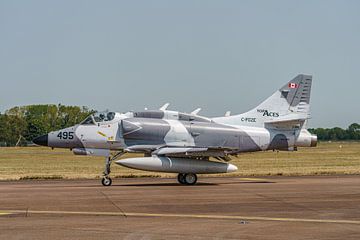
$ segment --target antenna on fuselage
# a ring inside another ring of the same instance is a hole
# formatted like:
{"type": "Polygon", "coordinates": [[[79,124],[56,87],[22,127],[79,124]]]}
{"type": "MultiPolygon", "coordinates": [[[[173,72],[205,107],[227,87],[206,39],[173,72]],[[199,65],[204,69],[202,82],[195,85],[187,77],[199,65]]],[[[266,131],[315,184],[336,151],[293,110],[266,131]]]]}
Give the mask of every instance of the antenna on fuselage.
{"type": "Polygon", "coordinates": [[[170,104],[171,103],[166,103],[161,107],[160,106],[159,110],[165,111],[168,107],[170,104]]]}
{"type": "Polygon", "coordinates": [[[194,110],[190,113],[193,115],[197,115],[202,109],[200,108],[198,108],[194,110]]]}

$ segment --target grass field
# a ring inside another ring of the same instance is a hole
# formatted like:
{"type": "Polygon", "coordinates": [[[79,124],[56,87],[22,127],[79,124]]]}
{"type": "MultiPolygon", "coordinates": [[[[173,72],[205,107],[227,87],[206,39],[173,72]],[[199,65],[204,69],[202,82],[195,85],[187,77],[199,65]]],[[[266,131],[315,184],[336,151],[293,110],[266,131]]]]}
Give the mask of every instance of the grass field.
{"type": "MultiPolygon", "coordinates": [[[[226,174],[230,176],[253,176],[276,175],[316,175],[339,174],[360,174],[360,142],[322,142],[315,148],[301,148],[296,152],[262,152],[242,154],[235,158],[230,162],[236,165],[239,169],[236,173],[226,174]]],[[[35,179],[55,179],[59,178],[70,179],[91,179],[100,177],[104,167],[104,159],[100,157],[76,156],[71,151],[62,149],[53,149],[42,147],[15,147],[5,148],[0,148],[0,180],[35,179]]],[[[156,177],[171,176],[175,174],[156,173],[140,171],[129,169],[112,164],[112,177],[131,177],[152,176],[156,177]]],[[[123,156],[123,158],[137,156],[128,154],[123,156]]]]}

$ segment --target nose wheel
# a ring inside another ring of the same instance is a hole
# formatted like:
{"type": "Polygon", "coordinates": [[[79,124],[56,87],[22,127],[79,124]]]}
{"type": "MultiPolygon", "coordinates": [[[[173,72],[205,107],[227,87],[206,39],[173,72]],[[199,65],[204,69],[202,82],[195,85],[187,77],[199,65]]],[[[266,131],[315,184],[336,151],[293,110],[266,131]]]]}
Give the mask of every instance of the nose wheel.
{"type": "Polygon", "coordinates": [[[105,186],[110,186],[112,183],[112,179],[109,177],[103,177],[102,181],[102,185],[105,186]]]}
{"type": "Polygon", "coordinates": [[[181,184],[188,185],[192,185],[196,184],[197,180],[197,175],[193,173],[189,173],[183,174],[185,173],[179,173],[178,176],[178,182],[181,184]]]}
{"type": "Polygon", "coordinates": [[[111,169],[111,165],[112,161],[121,156],[125,153],[123,152],[119,152],[114,155],[115,156],[110,157],[106,157],[105,160],[105,169],[104,169],[102,181],[101,181],[103,186],[111,186],[112,182],[112,180],[109,175],[110,175],[111,169]]]}

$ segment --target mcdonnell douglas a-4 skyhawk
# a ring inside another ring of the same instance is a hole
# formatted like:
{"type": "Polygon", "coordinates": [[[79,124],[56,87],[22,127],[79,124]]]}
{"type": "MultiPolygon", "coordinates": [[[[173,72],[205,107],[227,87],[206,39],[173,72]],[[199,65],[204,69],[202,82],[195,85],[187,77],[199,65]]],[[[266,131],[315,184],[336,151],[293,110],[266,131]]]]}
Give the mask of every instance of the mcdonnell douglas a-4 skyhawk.
{"type": "Polygon", "coordinates": [[[230,115],[230,111],[221,117],[210,118],[198,115],[200,109],[194,110],[191,114],[167,110],[168,104],[166,104],[158,110],[148,110],[137,112],[128,112],[124,113],[112,112],[97,113],[89,116],[80,124],[41,136],[33,140],[35,144],[57,148],[69,148],[77,155],[85,155],[104,156],[106,160],[102,183],[105,187],[111,185],[112,181],[109,176],[111,163],[125,153],[143,153],[144,157],[127,158],[115,161],[119,165],[131,168],[149,171],[178,173],[178,183],[190,185],[197,183],[197,174],[226,173],[237,171],[237,167],[228,163],[232,157],[245,152],[272,150],[294,151],[299,147],[314,147],[317,143],[317,137],[309,133],[306,128],[306,123],[310,116],[310,96],[312,80],[312,76],[304,75],[298,75],[254,109],[238,115],[230,115]]]}

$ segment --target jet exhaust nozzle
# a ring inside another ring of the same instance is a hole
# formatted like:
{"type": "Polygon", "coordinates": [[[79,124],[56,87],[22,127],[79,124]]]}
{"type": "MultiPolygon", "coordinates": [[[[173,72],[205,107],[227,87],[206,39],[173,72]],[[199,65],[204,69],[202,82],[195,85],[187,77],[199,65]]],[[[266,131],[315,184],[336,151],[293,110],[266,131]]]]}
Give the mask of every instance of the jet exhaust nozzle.
{"type": "Polygon", "coordinates": [[[315,147],[317,144],[317,136],[312,134],[307,130],[306,129],[302,129],[300,133],[295,142],[295,146],[298,147],[315,147]]]}
{"type": "Polygon", "coordinates": [[[317,135],[311,135],[311,143],[310,147],[316,147],[317,145],[318,140],[317,135]]]}

